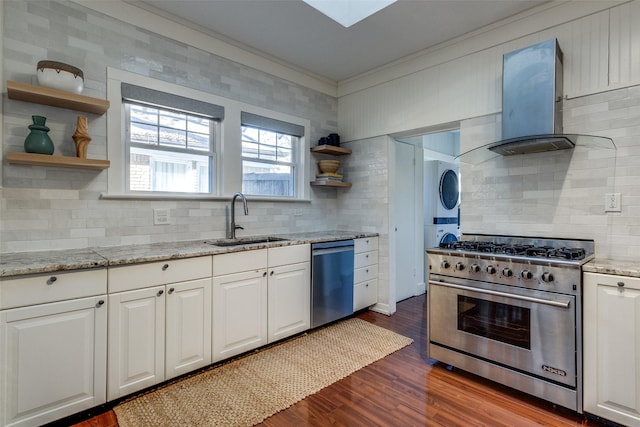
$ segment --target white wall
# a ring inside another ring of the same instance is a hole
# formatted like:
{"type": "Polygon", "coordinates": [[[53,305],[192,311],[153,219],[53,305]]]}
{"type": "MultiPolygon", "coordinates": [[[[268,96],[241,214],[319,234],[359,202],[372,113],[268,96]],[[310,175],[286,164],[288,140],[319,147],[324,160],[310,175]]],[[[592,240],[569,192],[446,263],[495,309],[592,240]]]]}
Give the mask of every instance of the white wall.
{"type": "Polygon", "coordinates": [[[339,91],[339,130],[346,139],[364,140],[373,136],[404,132],[456,121],[460,123],[461,150],[465,151],[500,139],[501,71],[502,54],[555,36],[564,54],[564,127],[566,132],[591,133],[613,138],[618,150],[587,150],[580,148],[570,151],[500,158],[475,166],[462,164],[461,227],[465,233],[483,232],[490,233],[591,238],[596,240],[596,256],[638,259],[640,251],[640,188],[637,165],[640,159],[640,74],[640,0],[629,2],[574,2],[546,4],[535,10],[391,66],[341,84],[339,91]],[[622,213],[604,213],[604,195],[608,192],[622,192],[622,213]]]}
{"type": "MultiPolygon", "coordinates": [[[[330,94],[331,86],[275,62],[225,45],[208,36],[127,3],[116,1],[23,0],[2,2],[2,74],[4,79],[35,84],[35,67],[40,59],[51,59],[75,65],[85,72],[85,95],[106,99],[107,68],[117,69],[231,100],[260,109],[299,118],[311,124],[307,142],[312,144],[319,138],[337,130],[337,99],[330,94]]],[[[2,167],[2,192],[0,198],[0,253],[218,238],[225,235],[229,197],[206,200],[150,200],[104,199],[101,194],[108,192],[107,176],[123,171],[117,165],[103,172],[8,164],[4,161],[2,167]],[[171,225],[153,226],[153,208],[170,209],[171,225]]],[[[308,188],[305,202],[258,201],[249,197],[249,216],[242,218],[243,235],[250,235],[331,229],[335,226],[337,190],[308,188]]],[[[22,151],[32,114],[46,116],[56,155],[75,155],[72,137],[79,112],[9,99],[5,95],[2,100],[2,152],[22,151]]],[[[107,159],[107,144],[119,143],[118,138],[107,140],[107,116],[121,113],[115,108],[102,115],[89,114],[90,158],[107,159]]],[[[240,190],[238,179],[230,183],[227,175],[223,194],[228,195],[240,190]]],[[[311,161],[310,153],[305,149],[305,159],[311,161]]]]}
{"type": "Polygon", "coordinates": [[[390,285],[389,260],[390,245],[389,238],[389,154],[393,140],[387,137],[382,137],[361,141],[354,141],[342,145],[352,150],[352,154],[343,158],[346,173],[346,177],[352,184],[352,188],[340,191],[337,208],[339,213],[336,220],[337,229],[352,229],[379,233],[379,269],[378,273],[379,281],[377,311],[389,314],[395,312],[395,290],[390,285]]]}

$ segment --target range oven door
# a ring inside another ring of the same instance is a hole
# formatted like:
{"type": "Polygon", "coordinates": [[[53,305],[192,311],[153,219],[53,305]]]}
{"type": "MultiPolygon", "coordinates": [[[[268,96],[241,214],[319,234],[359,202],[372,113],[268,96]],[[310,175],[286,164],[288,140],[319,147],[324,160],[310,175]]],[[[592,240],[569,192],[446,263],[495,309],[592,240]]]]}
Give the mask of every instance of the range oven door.
{"type": "Polygon", "coordinates": [[[438,275],[429,279],[429,324],[430,344],[442,346],[487,361],[550,380],[571,387],[576,387],[576,296],[525,289],[474,281],[448,278],[440,280],[438,275]]]}

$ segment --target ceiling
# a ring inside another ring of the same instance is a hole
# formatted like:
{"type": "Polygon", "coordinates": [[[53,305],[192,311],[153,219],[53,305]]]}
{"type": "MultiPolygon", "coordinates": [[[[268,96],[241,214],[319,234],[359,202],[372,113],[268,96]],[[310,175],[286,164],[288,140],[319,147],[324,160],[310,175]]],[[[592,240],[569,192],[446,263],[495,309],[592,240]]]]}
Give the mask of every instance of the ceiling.
{"type": "Polygon", "coordinates": [[[223,40],[265,54],[332,81],[342,81],[451,39],[468,33],[546,2],[546,0],[400,0],[347,29],[301,0],[144,0],[144,7],[151,8],[204,28],[223,40]]]}

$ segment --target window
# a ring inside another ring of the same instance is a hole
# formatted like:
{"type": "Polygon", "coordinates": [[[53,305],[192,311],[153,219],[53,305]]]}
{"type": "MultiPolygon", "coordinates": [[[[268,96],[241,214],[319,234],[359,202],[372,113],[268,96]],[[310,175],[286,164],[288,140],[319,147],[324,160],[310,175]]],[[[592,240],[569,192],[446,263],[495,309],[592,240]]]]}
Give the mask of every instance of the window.
{"type": "Polygon", "coordinates": [[[215,127],[224,114],[224,109],[218,106],[137,86],[122,84],[122,95],[125,112],[127,161],[128,163],[126,179],[128,192],[212,193],[214,188],[215,148],[215,127]]]}
{"type": "Polygon", "coordinates": [[[244,194],[254,195],[291,197],[295,196],[296,169],[298,165],[297,158],[300,137],[304,135],[304,127],[297,125],[253,114],[242,112],[242,190],[244,194]]]}

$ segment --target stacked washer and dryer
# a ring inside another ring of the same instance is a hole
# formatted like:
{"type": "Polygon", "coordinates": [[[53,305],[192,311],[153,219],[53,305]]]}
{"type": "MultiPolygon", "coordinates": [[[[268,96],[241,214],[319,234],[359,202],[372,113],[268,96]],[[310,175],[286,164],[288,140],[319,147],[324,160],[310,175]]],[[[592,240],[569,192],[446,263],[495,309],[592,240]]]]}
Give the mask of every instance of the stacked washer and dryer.
{"type": "Polygon", "coordinates": [[[459,237],[459,203],[460,197],[459,174],[459,165],[442,161],[433,160],[424,162],[424,230],[425,248],[437,247],[442,242],[448,242],[457,241],[459,237]]]}

